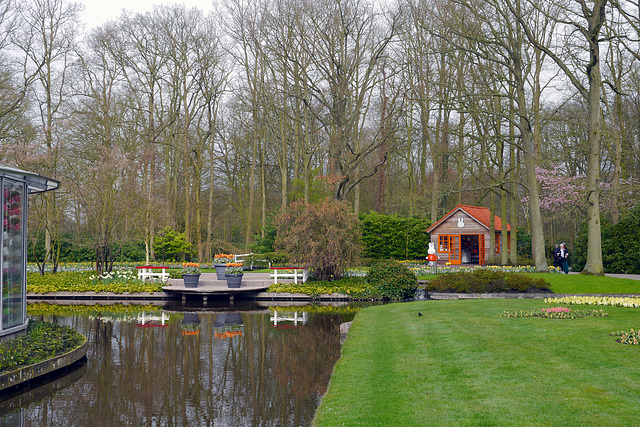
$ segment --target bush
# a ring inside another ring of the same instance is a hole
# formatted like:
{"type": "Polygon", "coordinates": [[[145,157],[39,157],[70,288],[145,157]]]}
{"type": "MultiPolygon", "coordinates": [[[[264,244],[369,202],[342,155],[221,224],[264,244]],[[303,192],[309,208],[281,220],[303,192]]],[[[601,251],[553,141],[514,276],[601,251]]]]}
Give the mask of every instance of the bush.
{"type": "Polygon", "coordinates": [[[417,278],[414,273],[405,266],[397,262],[392,262],[386,261],[374,265],[369,271],[366,277],[366,281],[369,285],[374,293],[378,295],[378,298],[395,300],[413,298],[418,285],[417,278]]]}
{"type": "Polygon", "coordinates": [[[404,218],[393,215],[386,215],[373,212],[368,214],[361,214],[362,230],[364,247],[363,256],[368,258],[405,260],[410,259],[424,259],[427,255],[428,244],[430,239],[425,230],[432,224],[427,219],[404,218]]]}
{"type": "Polygon", "coordinates": [[[359,257],[362,244],[360,222],[347,202],[339,202],[328,199],[316,204],[306,205],[302,202],[293,202],[279,214],[275,222],[277,229],[276,247],[289,253],[291,262],[305,266],[311,269],[315,277],[322,280],[332,280],[339,279],[347,268],[355,264],[359,257]]]}
{"type": "Polygon", "coordinates": [[[153,248],[157,259],[178,261],[179,260],[184,260],[185,254],[189,256],[194,253],[194,248],[192,244],[187,241],[185,233],[180,233],[168,227],[164,227],[157,235],[153,244],[153,248]]]}
{"type": "Polygon", "coordinates": [[[272,266],[290,266],[291,262],[290,261],[290,257],[288,253],[284,252],[274,251],[276,252],[271,252],[263,254],[262,255],[267,261],[271,263],[272,266]]]}
{"type": "Polygon", "coordinates": [[[429,282],[427,286],[427,291],[440,292],[473,293],[525,292],[551,292],[549,288],[549,284],[544,278],[535,278],[528,275],[517,273],[508,273],[483,269],[477,269],[472,272],[466,272],[445,274],[438,277],[429,282]]]}
{"type": "MultiPolygon", "coordinates": [[[[601,231],[602,237],[602,257],[604,273],[631,274],[640,274],[640,206],[633,211],[626,214],[617,224],[613,224],[609,221],[603,219],[601,231]]],[[[575,239],[573,252],[570,251],[570,264],[575,272],[583,269],[586,262],[588,244],[587,225],[583,223],[581,229],[575,239]]]]}

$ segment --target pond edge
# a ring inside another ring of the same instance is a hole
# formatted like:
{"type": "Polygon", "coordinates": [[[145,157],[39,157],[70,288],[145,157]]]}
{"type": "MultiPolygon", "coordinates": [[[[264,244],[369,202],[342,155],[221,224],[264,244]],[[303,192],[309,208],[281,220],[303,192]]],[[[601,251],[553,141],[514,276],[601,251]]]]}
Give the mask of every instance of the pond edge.
{"type": "Polygon", "coordinates": [[[83,342],[77,347],[67,352],[47,360],[17,368],[0,374],[0,392],[20,384],[33,380],[42,376],[69,366],[86,356],[87,350],[87,338],[83,336],[83,342]]]}

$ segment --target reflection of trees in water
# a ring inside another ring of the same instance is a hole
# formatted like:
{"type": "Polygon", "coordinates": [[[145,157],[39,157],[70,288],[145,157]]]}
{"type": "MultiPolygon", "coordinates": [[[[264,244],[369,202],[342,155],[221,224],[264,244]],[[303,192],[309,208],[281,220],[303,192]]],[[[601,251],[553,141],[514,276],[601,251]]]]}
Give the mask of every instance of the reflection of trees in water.
{"type": "Polygon", "coordinates": [[[280,387],[288,387],[299,399],[314,395],[320,397],[325,393],[332,370],[326,370],[326,362],[331,361],[331,368],[340,355],[340,338],[339,323],[333,318],[326,316],[312,316],[308,324],[304,327],[290,328],[274,340],[276,355],[276,377],[280,387]]]}
{"type": "Polygon", "coordinates": [[[182,335],[181,323],[175,321],[162,328],[145,328],[126,322],[113,323],[82,318],[77,326],[78,331],[88,336],[91,345],[87,374],[77,383],[44,402],[28,407],[27,418],[40,423],[44,410],[52,424],[97,426],[136,422],[141,425],[309,425],[321,396],[326,389],[333,365],[339,356],[339,323],[335,317],[311,315],[307,326],[282,330],[271,327],[268,314],[243,314],[230,319],[224,326],[216,325],[216,315],[199,313],[200,326],[198,335],[182,335]],[[242,334],[227,334],[228,338],[216,339],[214,334],[225,329],[237,330],[242,334]]]}

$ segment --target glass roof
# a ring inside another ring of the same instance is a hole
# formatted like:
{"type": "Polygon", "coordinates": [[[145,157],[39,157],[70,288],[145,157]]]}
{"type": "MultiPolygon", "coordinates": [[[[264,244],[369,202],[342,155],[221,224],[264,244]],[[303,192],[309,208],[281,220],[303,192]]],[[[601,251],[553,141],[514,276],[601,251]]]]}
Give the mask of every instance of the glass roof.
{"type": "Polygon", "coordinates": [[[2,165],[0,165],[0,176],[19,181],[27,182],[28,193],[39,193],[57,189],[61,183],[54,179],[45,177],[36,173],[30,172],[15,168],[2,165]]]}

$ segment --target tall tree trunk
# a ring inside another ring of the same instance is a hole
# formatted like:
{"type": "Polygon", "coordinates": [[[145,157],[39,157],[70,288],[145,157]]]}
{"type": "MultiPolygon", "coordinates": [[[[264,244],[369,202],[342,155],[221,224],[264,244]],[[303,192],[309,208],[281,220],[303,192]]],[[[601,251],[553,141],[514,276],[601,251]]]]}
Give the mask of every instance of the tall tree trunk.
{"type": "MultiPolygon", "coordinates": [[[[590,55],[591,59],[587,74],[589,80],[588,103],[589,128],[588,139],[587,171],[586,176],[588,197],[587,202],[588,244],[586,263],[582,272],[597,275],[603,275],[601,236],[601,228],[599,202],[600,157],[602,126],[602,112],[600,106],[600,92],[601,78],[599,60],[598,32],[594,33],[591,41],[590,55]]],[[[593,21],[589,20],[591,27],[593,21]]]]}

